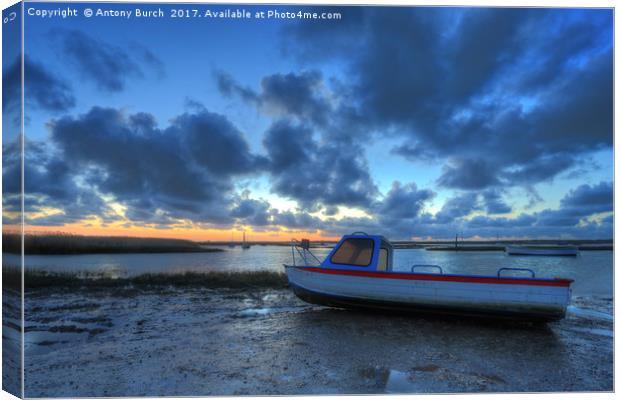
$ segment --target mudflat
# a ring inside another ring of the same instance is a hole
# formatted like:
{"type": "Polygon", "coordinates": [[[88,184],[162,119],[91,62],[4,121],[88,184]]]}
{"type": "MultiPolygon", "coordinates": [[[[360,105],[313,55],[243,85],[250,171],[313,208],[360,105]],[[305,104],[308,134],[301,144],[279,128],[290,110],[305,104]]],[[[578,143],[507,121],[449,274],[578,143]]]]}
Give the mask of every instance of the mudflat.
{"type": "Polygon", "coordinates": [[[26,397],[241,395],[399,393],[536,392],[559,391],[613,391],[613,326],[611,298],[574,298],[566,319],[544,325],[506,321],[427,315],[399,315],[318,307],[302,303],[287,289],[223,289],[181,288],[169,286],[135,288],[127,287],[61,290],[53,288],[29,289],[26,295],[26,397]]]}

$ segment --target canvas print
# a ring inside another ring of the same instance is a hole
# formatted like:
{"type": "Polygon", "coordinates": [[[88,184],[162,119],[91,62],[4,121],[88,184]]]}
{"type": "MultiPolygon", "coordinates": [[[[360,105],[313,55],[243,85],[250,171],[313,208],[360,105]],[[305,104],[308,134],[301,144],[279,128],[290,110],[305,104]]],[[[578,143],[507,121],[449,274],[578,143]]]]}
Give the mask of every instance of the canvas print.
{"type": "Polygon", "coordinates": [[[61,397],[307,395],[613,391],[613,51],[613,8],[577,8],[370,6],[26,1],[3,10],[3,167],[3,337],[3,389],[19,397],[61,397]]]}

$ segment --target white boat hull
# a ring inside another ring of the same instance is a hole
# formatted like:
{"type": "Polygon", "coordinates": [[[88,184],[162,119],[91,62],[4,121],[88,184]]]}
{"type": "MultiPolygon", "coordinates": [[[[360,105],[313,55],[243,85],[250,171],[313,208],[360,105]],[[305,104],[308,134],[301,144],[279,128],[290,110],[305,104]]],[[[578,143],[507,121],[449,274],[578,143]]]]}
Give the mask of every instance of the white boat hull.
{"type": "Polygon", "coordinates": [[[525,255],[548,256],[577,256],[579,252],[578,248],[573,246],[561,247],[553,248],[549,248],[521,246],[506,246],[505,250],[507,254],[512,255],[525,255]]]}
{"type": "Polygon", "coordinates": [[[570,280],[560,280],[482,277],[453,275],[413,274],[386,272],[378,272],[338,271],[317,267],[286,266],[289,283],[299,297],[308,302],[339,307],[366,307],[407,311],[437,311],[473,314],[487,314],[548,320],[560,319],[564,317],[570,298],[570,280]]]}

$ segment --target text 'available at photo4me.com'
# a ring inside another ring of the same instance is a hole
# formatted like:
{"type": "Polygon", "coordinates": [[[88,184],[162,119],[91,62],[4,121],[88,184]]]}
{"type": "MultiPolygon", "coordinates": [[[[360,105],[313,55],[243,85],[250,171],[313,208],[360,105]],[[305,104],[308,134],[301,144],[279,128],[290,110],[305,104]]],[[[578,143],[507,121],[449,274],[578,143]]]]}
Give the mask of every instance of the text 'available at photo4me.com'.
{"type": "Polygon", "coordinates": [[[188,7],[179,3],[178,7],[118,7],[114,5],[108,5],[104,7],[96,7],[85,5],[50,8],[42,5],[30,6],[26,8],[26,15],[30,17],[43,18],[92,18],[157,19],[166,18],[189,19],[220,20],[248,20],[252,19],[259,20],[342,20],[344,17],[342,12],[330,12],[313,9],[290,9],[261,7],[260,9],[211,7],[204,5],[193,4],[188,7]]]}

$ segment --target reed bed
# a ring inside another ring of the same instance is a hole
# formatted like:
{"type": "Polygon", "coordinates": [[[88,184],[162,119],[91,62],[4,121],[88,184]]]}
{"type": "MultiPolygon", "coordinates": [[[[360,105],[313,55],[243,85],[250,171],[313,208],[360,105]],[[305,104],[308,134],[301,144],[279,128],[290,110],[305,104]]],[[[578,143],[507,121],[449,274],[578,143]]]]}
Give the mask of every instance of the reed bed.
{"type": "MultiPolygon", "coordinates": [[[[190,272],[178,273],[150,273],[127,277],[113,278],[93,272],[52,272],[26,269],[24,273],[24,287],[28,289],[49,288],[76,288],[89,287],[96,288],[129,286],[139,288],[169,286],[178,287],[225,288],[237,289],[252,288],[278,289],[287,287],[287,279],[284,273],[272,271],[190,272]]],[[[21,287],[21,272],[18,267],[3,267],[3,286],[17,290],[21,287]]]]}
{"type": "MultiPolygon", "coordinates": [[[[189,240],[177,239],[151,238],[96,236],[87,236],[59,233],[42,235],[36,234],[25,234],[24,239],[24,248],[25,254],[34,255],[86,254],[101,253],[159,253],[182,252],[204,252],[223,251],[222,249],[210,248],[189,240]]],[[[21,254],[21,239],[19,234],[2,234],[3,252],[21,254]]]]}

